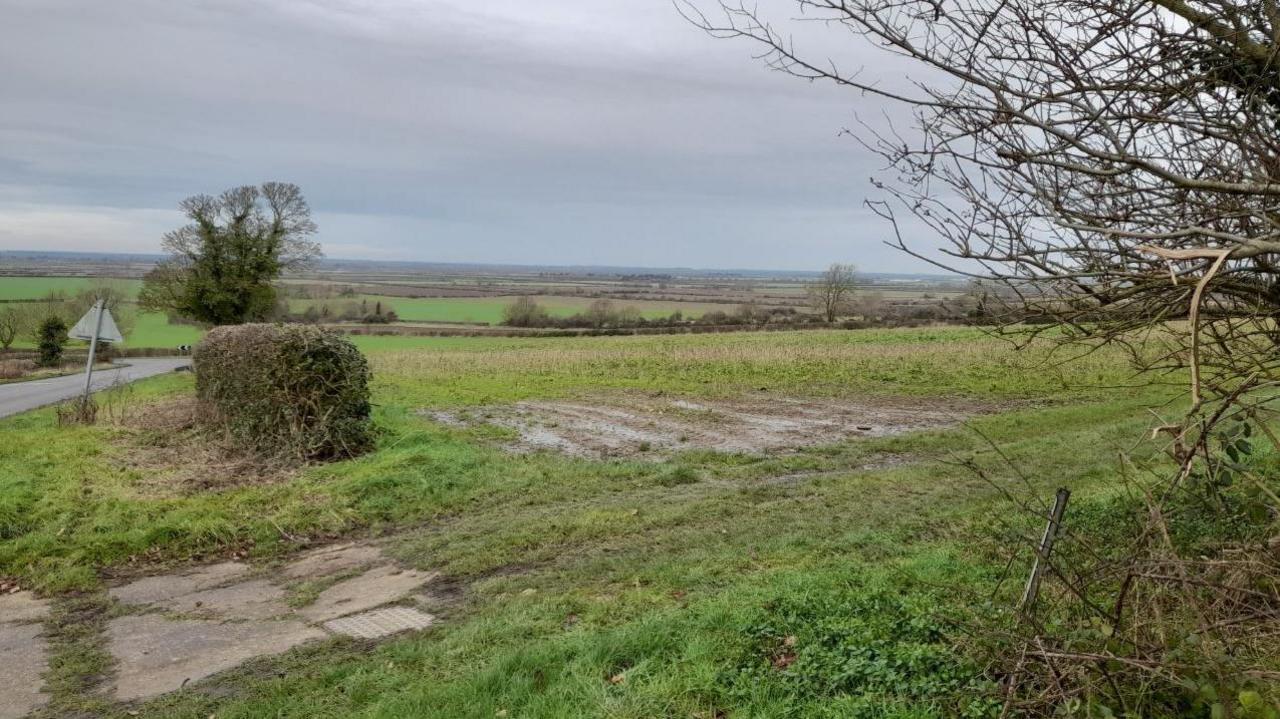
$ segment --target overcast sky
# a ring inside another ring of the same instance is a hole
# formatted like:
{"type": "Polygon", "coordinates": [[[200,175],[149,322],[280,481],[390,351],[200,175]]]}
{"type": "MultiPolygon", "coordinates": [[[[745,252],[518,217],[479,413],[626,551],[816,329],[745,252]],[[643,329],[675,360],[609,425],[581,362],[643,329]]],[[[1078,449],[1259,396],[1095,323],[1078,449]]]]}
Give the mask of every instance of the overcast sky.
{"type": "MultiPolygon", "coordinates": [[[[862,206],[881,163],[840,132],[861,116],[881,114],[878,100],[773,74],[751,57],[757,47],[710,38],[683,20],[668,0],[82,0],[0,0],[0,248],[157,252],[162,232],[182,223],[174,208],[183,197],[271,179],[298,183],[312,204],[326,253],[331,257],[466,262],[811,269],[846,260],[870,271],[916,271],[928,268],[880,244],[890,229],[862,206]]],[[[843,40],[842,62],[889,68],[876,50],[843,40]]],[[[761,0],[781,20],[794,13],[788,0],[761,0]]]]}

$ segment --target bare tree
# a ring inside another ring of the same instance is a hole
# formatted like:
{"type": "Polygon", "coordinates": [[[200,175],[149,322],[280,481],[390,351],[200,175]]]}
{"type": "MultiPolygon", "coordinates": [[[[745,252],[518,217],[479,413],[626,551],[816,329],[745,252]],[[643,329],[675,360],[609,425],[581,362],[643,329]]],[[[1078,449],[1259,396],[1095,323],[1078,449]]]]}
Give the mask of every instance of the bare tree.
{"type": "Polygon", "coordinates": [[[1133,715],[1179,715],[1185,687],[1202,681],[1223,700],[1213,714],[1246,716],[1262,698],[1251,682],[1276,681],[1274,625],[1280,613],[1280,593],[1253,590],[1276,585],[1280,562],[1262,547],[1273,536],[1280,500],[1270,487],[1276,475],[1245,460],[1254,426],[1279,450],[1280,440],[1269,428],[1280,370],[1280,0],[795,0],[804,17],[901,59],[920,71],[910,83],[848,70],[797,43],[750,4],[720,4],[714,11],[684,0],[685,15],[715,36],[753,40],[771,68],[811,81],[824,81],[907,108],[912,127],[864,124],[850,132],[890,168],[872,183],[884,193],[868,202],[896,231],[892,246],[983,282],[983,315],[1053,319],[1051,337],[1092,345],[1110,343],[1126,349],[1139,370],[1188,372],[1190,407],[1182,418],[1158,429],[1177,471],[1142,481],[1137,533],[1112,562],[1089,560],[1054,570],[1074,599],[1057,619],[1097,616],[1107,629],[1092,649],[1055,638],[1047,622],[1026,620],[1020,646],[998,656],[1006,697],[1005,713],[1049,714],[1082,702],[1133,715]],[[1227,544],[1214,556],[1188,552],[1172,539],[1173,498],[1201,492],[1210,507],[1241,480],[1261,499],[1241,501],[1257,510],[1252,543],[1227,544]],[[933,230],[941,255],[905,230],[904,214],[933,230]],[[1018,311],[1001,313],[989,305],[999,302],[1018,311]],[[1175,638],[1195,635],[1195,649],[1175,638]]]}
{"type": "Polygon", "coordinates": [[[142,307],[212,324],[230,324],[266,319],[277,311],[277,294],[273,283],[283,272],[300,270],[321,256],[320,246],[309,238],[317,231],[308,206],[297,185],[268,182],[259,187],[247,186],[230,189],[218,196],[199,195],[183,200],[181,207],[191,223],[164,236],[163,246],[171,256],[146,276],[138,301],[142,307]]]}
{"type": "Polygon", "coordinates": [[[12,306],[0,308],[0,349],[8,350],[16,339],[22,328],[20,315],[12,306]]]}
{"type": "Polygon", "coordinates": [[[806,288],[810,305],[824,316],[827,322],[833,322],[840,316],[848,313],[851,307],[856,285],[855,267],[850,264],[832,263],[817,280],[808,284],[806,288]]]}
{"type": "Polygon", "coordinates": [[[861,126],[851,133],[887,160],[893,171],[873,182],[887,194],[868,203],[898,229],[901,212],[911,213],[940,237],[944,260],[899,232],[892,244],[923,259],[1009,288],[1017,301],[1059,321],[1071,338],[1119,342],[1131,347],[1134,360],[1146,369],[1193,368],[1195,408],[1207,388],[1227,391],[1220,379],[1254,374],[1280,376],[1280,336],[1270,323],[1280,315],[1277,257],[1280,246],[1280,1],[1260,0],[796,0],[805,18],[830,25],[918,65],[924,78],[899,89],[863,72],[846,72],[826,58],[809,55],[751,5],[724,4],[713,14],[690,2],[683,6],[688,17],[716,36],[749,39],[762,45],[770,67],[808,80],[825,81],[909,107],[914,128],[861,126]],[[1127,343],[1134,331],[1186,318],[1201,331],[1167,332],[1139,346],[1127,343]]]}
{"type": "Polygon", "coordinates": [[[858,314],[862,316],[867,322],[878,322],[885,311],[885,298],[882,292],[863,292],[857,299],[854,306],[858,314]]]}
{"type": "Polygon", "coordinates": [[[108,280],[96,280],[92,284],[77,291],[75,295],[68,299],[65,314],[68,323],[74,323],[94,306],[97,301],[104,300],[106,309],[110,311],[117,328],[126,337],[131,334],[136,324],[136,309],[129,289],[124,283],[108,280]]]}

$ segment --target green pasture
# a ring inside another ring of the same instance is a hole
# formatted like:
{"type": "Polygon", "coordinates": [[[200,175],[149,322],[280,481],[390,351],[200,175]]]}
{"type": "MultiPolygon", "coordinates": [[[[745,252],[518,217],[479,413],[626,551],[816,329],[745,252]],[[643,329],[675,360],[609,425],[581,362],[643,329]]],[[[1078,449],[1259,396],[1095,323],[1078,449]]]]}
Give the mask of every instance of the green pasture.
{"type": "Polygon", "coordinates": [[[141,280],[117,279],[99,279],[84,277],[14,277],[0,276],[0,300],[20,300],[41,299],[54,292],[64,292],[71,295],[79,290],[92,285],[104,282],[125,287],[135,294],[141,286],[141,280]]]}

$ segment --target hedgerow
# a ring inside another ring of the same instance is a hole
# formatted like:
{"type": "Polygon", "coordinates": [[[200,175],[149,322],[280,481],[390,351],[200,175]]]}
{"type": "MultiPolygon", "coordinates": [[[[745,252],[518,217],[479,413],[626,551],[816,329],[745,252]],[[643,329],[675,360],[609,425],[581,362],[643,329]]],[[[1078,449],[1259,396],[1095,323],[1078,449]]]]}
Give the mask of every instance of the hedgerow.
{"type": "Polygon", "coordinates": [[[193,361],[202,421],[223,429],[233,442],[259,453],[275,456],[290,456],[304,460],[323,460],[350,457],[369,449],[373,441],[369,384],[370,372],[366,359],[352,343],[335,332],[312,326],[294,325],[248,324],[214,328],[194,350],[193,361]]]}

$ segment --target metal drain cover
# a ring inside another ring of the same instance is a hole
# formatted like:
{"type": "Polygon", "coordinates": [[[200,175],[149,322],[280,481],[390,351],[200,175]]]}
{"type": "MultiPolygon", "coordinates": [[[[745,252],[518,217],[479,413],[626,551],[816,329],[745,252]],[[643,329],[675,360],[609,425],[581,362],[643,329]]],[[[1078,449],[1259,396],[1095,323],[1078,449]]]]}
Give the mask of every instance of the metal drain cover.
{"type": "Polygon", "coordinates": [[[407,607],[390,607],[365,612],[329,621],[323,624],[324,628],[334,633],[353,637],[370,639],[384,637],[403,631],[421,629],[431,626],[435,619],[432,615],[407,607]]]}

